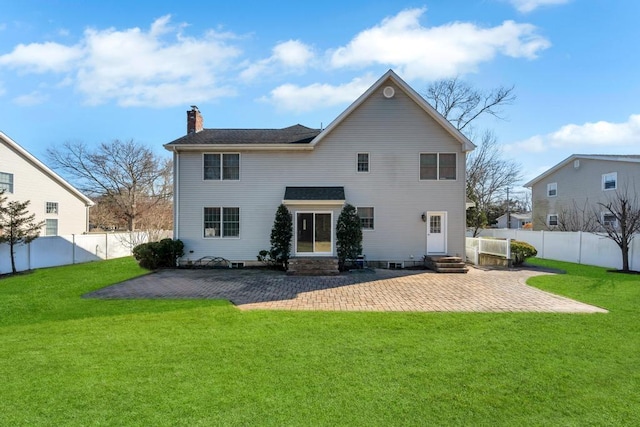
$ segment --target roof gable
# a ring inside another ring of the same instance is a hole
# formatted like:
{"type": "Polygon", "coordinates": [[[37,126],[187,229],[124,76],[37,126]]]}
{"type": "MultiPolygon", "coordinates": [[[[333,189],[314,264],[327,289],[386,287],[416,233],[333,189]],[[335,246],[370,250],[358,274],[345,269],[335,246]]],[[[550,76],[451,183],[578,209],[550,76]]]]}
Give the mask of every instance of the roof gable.
{"type": "Polygon", "coordinates": [[[311,145],[316,145],[336,128],[354,111],[358,108],[371,96],[389,81],[393,82],[399,88],[413,101],[462,145],[462,151],[472,151],[476,146],[467,138],[436,110],[420,95],[397,75],[393,70],[389,70],[332,122],[311,142],[311,145]]]}
{"type": "Polygon", "coordinates": [[[93,206],[94,202],[49,168],[1,131],[0,134],[0,142],[7,146],[11,150],[15,152],[27,162],[40,171],[46,176],[79,199],[88,206],[93,206]]]}
{"type": "Polygon", "coordinates": [[[585,159],[592,160],[598,160],[635,163],[640,163],[640,155],[610,155],[596,154],[592,155],[582,154],[573,154],[559,163],[523,185],[523,187],[530,188],[538,182],[551,175],[575,160],[585,159]]]}

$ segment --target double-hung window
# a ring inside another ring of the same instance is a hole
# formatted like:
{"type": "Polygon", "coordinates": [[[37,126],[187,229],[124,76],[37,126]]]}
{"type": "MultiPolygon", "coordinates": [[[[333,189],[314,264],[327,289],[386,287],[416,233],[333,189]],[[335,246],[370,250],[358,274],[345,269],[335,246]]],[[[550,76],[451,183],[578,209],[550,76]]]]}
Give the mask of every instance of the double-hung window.
{"type": "Polygon", "coordinates": [[[58,202],[46,202],[45,207],[45,213],[48,214],[57,215],[58,213],[58,202]]]}
{"type": "Polygon", "coordinates": [[[45,236],[54,236],[58,235],[58,219],[45,219],[45,236]]]}
{"type": "Polygon", "coordinates": [[[617,172],[613,172],[611,173],[603,174],[602,177],[602,189],[603,191],[612,190],[616,190],[617,188],[617,172]]]}
{"type": "Polygon", "coordinates": [[[239,180],[240,174],[240,153],[206,153],[203,157],[203,176],[204,180],[239,180]]]}
{"type": "Polygon", "coordinates": [[[360,173],[368,173],[369,171],[369,153],[357,153],[357,172],[360,173]]]}
{"type": "Polygon", "coordinates": [[[602,225],[606,228],[617,228],[618,223],[617,219],[615,215],[611,213],[602,213],[601,215],[602,221],[602,225]]]}
{"type": "Polygon", "coordinates": [[[556,197],[557,195],[557,184],[558,183],[555,182],[547,184],[547,196],[550,197],[556,197]]]}
{"type": "Polygon", "coordinates": [[[457,157],[455,153],[420,153],[420,180],[455,180],[457,176],[457,157]]]}
{"type": "Polygon", "coordinates": [[[204,207],[204,219],[203,223],[204,231],[203,237],[208,238],[235,238],[239,237],[240,225],[239,207],[204,207]]]}
{"type": "Polygon", "coordinates": [[[360,218],[361,228],[365,230],[374,230],[374,207],[357,207],[357,213],[360,218]]]}
{"type": "Polygon", "coordinates": [[[6,193],[12,193],[14,192],[13,187],[13,174],[9,173],[0,172],[0,191],[4,189],[6,193]]]}
{"type": "Polygon", "coordinates": [[[547,225],[550,227],[553,227],[558,226],[558,215],[556,214],[549,214],[548,217],[547,221],[547,225]]]}

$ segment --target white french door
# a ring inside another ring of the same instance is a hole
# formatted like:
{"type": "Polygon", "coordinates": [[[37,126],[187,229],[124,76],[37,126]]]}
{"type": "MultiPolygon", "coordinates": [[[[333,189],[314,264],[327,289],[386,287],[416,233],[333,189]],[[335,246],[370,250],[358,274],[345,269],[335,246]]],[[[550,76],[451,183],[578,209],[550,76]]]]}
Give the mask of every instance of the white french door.
{"type": "Polygon", "coordinates": [[[296,255],[300,256],[333,255],[333,221],[331,212],[297,212],[295,224],[295,249],[296,255]]]}

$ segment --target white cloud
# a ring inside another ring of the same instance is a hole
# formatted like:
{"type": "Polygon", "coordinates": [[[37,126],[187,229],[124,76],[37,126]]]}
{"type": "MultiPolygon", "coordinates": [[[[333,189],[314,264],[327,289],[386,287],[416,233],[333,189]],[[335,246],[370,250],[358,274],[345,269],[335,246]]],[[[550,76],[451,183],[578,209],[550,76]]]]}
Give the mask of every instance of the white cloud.
{"type": "Polygon", "coordinates": [[[615,123],[603,121],[595,122],[588,122],[581,125],[571,124],[566,125],[554,132],[544,135],[537,135],[522,141],[517,142],[508,146],[509,151],[522,151],[540,153],[552,149],[570,149],[571,151],[600,150],[604,153],[609,152],[611,148],[636,146],[640,145],[640,114],[630,115],[627,121],[619,123],[615,123]]]}
{"type": "Polygon", "coordinates": [[[248,66],[241,74],[241,78],[245,80],[253,80],[263,74],[278,71],[296,71],[303,70],[308,66],[315,56],[311,47],[298,40],[290,40],[276,45],[273,49],[271,57],[256,62],[248,66]]]}
{"type": "Polygon", "coordinates": [[[0,64],[31,73],[64,73],[63,82],[70,83],[83,95],[88,103],[94,105],[114,101],[123,106],[149,106],[158,107],[205,101],[216,97],[233,95],[234,91],[221,82],[230,62],[240,55],[240,50],[227,42],[234,36],[210,31],[199,39],[184,36],[181,32],[182,26],[174,27],[170,25],[170,15],[155,20],[147,32],[138,28],[119,30],[111,28],[105,30],[87,29],[79,43],[69,46],[52,42],[18,45],[11,53],[0,56],[0,64]]]}
{"type": "Polygon", "coordinates": [[[275,105],[282,110],[297,112],[305,112],[318,108],[322,108],[352,102],[368,89],[375,80],[375,76],[368,75],[367,76],[353,79],[351,82],[341,85],[336,86],[317,83],[302,87],[291,84],[284,84],[274,89],[270,92],[270,96],[262,99],[275,105]]]}
{"type": "Polygon", "coordinates": [[[380,24],[359,33],[345,46],[341,47],[330,53],[330,63],[334,68],[351,67],[364,67],[374,64],[382,64],[397,69],[407,78],[438,79],[475,71],[480,63],[489,61],[499,55],[517,58],[535,59],[539,52],[549,47],[551,42],[536,33],[536,27],[530,24],[521,24],[507,20],[497,27],[482,28],[470,23],[458,22],[435,27],[423,27],[418,20],[426,12],[425,8],[404,10],[392,17],[385,18],[380,24]]]}
{"type": "Polygon", "coordinates": [[[12,100],[16,105],[23,106],[33,106],[45,103],[49,99],[48,95],[35,91],[28,94],[22,95],[17,97],[12,100]]]}
{"type": "Polygon", "coordinates": [[[526,13],[531,12],[536,9],[543,6],[554,5],[559,5],[567,3],[572,0],[508,0],[518,11],[522,13],[526,13]]]}
{"type": "Polygon", "coordinates": [[[26,72],[38,73],[53,72],[62,72],[70,70],[76,61],[82,57],[82,49],[78,46],[67,46],[53,42],[45,42],[47,43],[18,44],[11,53],[0,56],[0,65],[4,65],[13,68],[21,69],[26,72]]]}

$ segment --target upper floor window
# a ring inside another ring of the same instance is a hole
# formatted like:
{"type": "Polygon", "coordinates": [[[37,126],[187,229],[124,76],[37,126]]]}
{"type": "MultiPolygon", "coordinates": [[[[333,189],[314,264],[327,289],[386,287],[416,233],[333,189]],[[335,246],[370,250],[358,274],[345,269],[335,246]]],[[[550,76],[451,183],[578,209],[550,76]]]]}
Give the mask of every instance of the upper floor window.
{"type": "Polygon", "coordinates": [[[369,153],[357,153],[357,172],[364,173],[369,172],[369,153]]]}
{"type": "Polygon", "coordinates": [[[547,225],[550,227],[558,226],[558,215],[556,214],[549,214],[548,217],[547,221],[547,225]]]}
{"type": "Polygon", "coordinates": [[[204,238],[221,237],[225,238],[232,237],[239,237],[240,222],[239,207],[204,207],[204,238]]]}
{"type": "Polygon", "coordinates": [[[46,202],[45,211],[46,214],[53,214],[57,215],[58,213],[58,202],[46,202]]]}
{"type": "Polygon", "coordinates": [[[0,172],[0,190],[6,190],[4,191],[8,193],[12,193],[14,192],[13,187],[13,174],[8,173],[0,172]]]}
{"type": "Polygon", "coordinates": [[[617,189],[617,172],[613,172],[611,173],[603,174],[602,177],[602,190],[604,191],[609,190],[613,190],[617,189]]]}
{"type": "Polygon", "coordinates": [[[457,159],[455,153],[420,153],[420,180],[455,180],[457,176],[457,159]]]}
{"type": "Polygon", "coordinates": [[[361,228],[367,230],[374,230],[374,207],[357,207],[357,213],[360,218],[361,228]]]}
{"type": "Polygon", "coordinates": [[[553,197],[557,196],[557,183],[555,182],[553,183],[551,183],[547,184],[547,196],[549,197],[553,197]]]}
{"type": "Polygon", "coordinates": [[[221,153],[219,154],[204,154],[203,159],[203,172],[204,180],[239,180],[240,172],[240,153],[221,153]]]}

